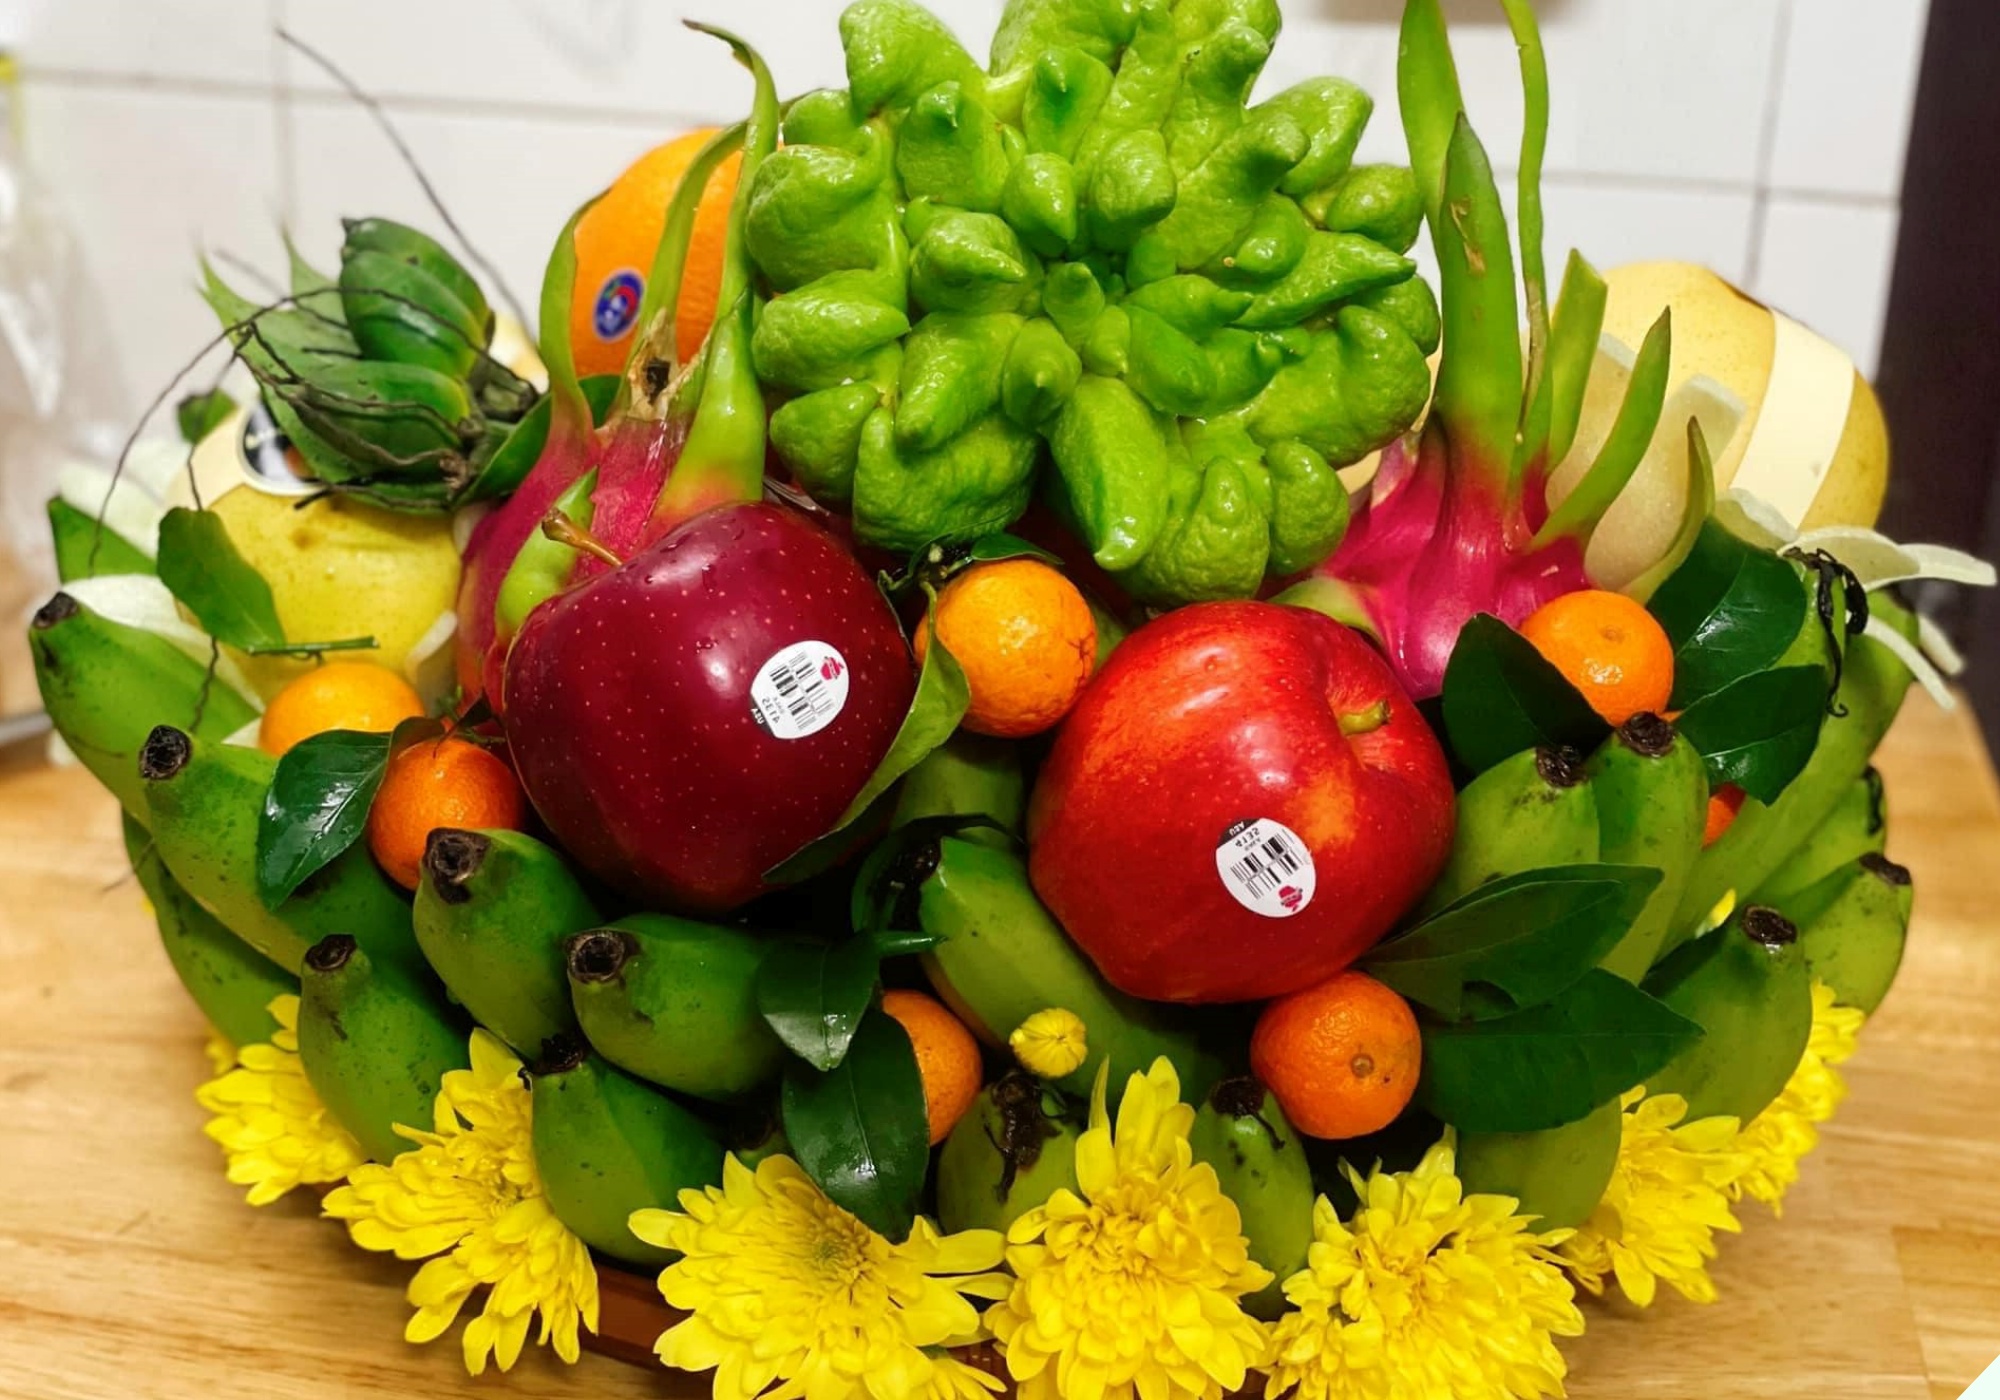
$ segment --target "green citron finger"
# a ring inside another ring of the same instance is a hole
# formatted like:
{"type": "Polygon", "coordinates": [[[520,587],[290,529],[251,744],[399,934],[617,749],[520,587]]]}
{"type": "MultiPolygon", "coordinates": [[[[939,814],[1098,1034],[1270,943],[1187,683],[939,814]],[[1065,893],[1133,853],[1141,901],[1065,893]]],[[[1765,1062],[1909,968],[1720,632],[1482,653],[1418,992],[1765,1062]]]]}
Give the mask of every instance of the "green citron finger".
{"type": "Polygon", "coordinates": [[[980,816],[996,822],[1003,831],[974,828],[963,833],[964,839],[987,845],[1007,842],[1007,833],[1021,834],[1026,802],[1026,781],[1018,745],[960,730],[920,761],[903,779],[891,822],[893,828],[931,817],[980,816]]]}
{"type": "Polygon", "coordinates": [[[1045,1203],[1058,1189],[1076,1189],[1074,1162],[1078,1130],[1061,1117],[1061,1099],[1031,1076],[1014,1070],[986,1088],[950,1133],[940,1151],[935,1172],[939,1223],[946,1234],[971,1229],[1005,1230],[1023,1214],[1045,1203]]]}
{"type": "Polygon", "coordinates": [[[1642,713],[1619,728],[1588,761],[1585,771],[1595,799],[1600,837],[1598,858],[1610,863],[1659,869],[1663,876],[1629,930],[1601,965],[1635,984],[1644,978],[1662,948],[1683,889],[1703,846],[1709,790],[1703,758],[1665,719],[1642,713]]]}
{"type": "Polygon", "coordinates": [[[815,499],[839,508],[850,505],[862,434],[868,419],[883,402],[883,392],[873,383],[861,381],[813,392],[788,401],[772,414],[769,430],[773,449],[815,499]]]}
{"type": "Polygon", "coordinates": [[[1886,849],[1887,829],[1884,789],[1880,775],[1871,767],[1839,797],[1826,817],[1774,873],[1751,894],[1750,901],[1776,908],[1803,928],[1818,914],[1818,901],[1828,877],[1853,868],[1864,855],[1880,855],[1886,849]]]}
{"type": "Polygon", "coordinates": [[[1026,428],[1038,428],[1051,421],[1074,390],[1082,372],[1081,360],[1052,322],[1043,318],[1027,322],[1011,343],[1001,370],[1000,404],[1009,419],[1026,428]]]}
{"type": "Polygon", "coordinates": [[[430,236],[414,228],[387,219],[369,218],[344,221],[345,237],[343,256],[366,250],[388,256],[418,268],[443,285],[459,303],[471,313],[473,325],[483,333],[490,331],[493,316],[485,295],[476,278],[450,251],[430,236]]]}
{"type": "Polygon", "coordinates": [[[787,1052],[759,1013],[754,982],[768,945],[747,932],[664,915],[641,914],[601,929],[575,934],[565,944],[567,973],[578,1022],[588,1042],[611,1063],[652,1083],[701,1098],[723,1101],[739,1098],[769,1081],[781,1068],[787,1052]]]}
{"type": "Polygon", "coordinates": [[[1822,883],[1833,887],[1816,893],[1809,901],[1819,909],[1801,931],[1800,940],[1811,976],[1833,988],[1837,1002],[1873,1014],[1889,991],[1902,960],[1913,903],[1913,886],[1909,870],[1875,853],[1866,854],[1822,883]]]}
{"type": "Polygon", "coordinates": [[[1774,911],[1752,904],[1721,927],[1675,950],[1647,977],[1643,989],[1703,1028],[1702,1038],[1646,1084],[1650,1094],[1675,1093],[1688,1100],[1687,1122],[1713,1116],[1733,1116],[1746,1125],[1776,1097],[1797,1067],[1806,1047],[1812,1020],[1810,975],[1796,927],[1774,911]]]}
{"type": "Polygon", "coordinates": [[[1027,507],[1039,456],[1039,439],[1000,413],[989,413],[935,451],[906,451],[896,443],[893,412],[884,406],[871,413],[863,427],[853,482],[853,517],[858,538],[901,554],[938,542],[967,543],[1004,528],[1027,507]]]}
{"type": "Polygon", "coordinates": [[[414,1145],[395,1131],[397,1124],[418,1131],[432,1131],[437,1096],[445,1074],[468,1066],[467,1032],[426,982],[391,964],[376,962],[348,936],[336,933],[313,945],[302,965],[298,1040],[301,1065],[309,1082],[329,1111],[375,1162],[388,1163],[414,1145]]]}
{"type": "Polygon", "coordinates": [[[139,752],[138,765],[156,849],[176,881],[237,936],[282,968],[298,968],[307,950],[329,934],[352,935],[379,965],[397,965],[415,977],[424,966],[412,932],[410,907],[402,891],[381,872],[363,844],[350,848],[305,881],[275,909],[266,909],[257,888],[257,826],[278,759],[259,750],[199,739],[164,724],[154,729],[139,752]]]}
{"type": "Polygon", "coordinates": [[[1109,1057],[1113,1084],[1147,1068],[1160,1055],[1172,1061],[1188,1094],[1204,1092],[1220,1075],[1220,1065],[1196,1037],[1192,1019],[1164,1005],[1140,1002],[1110,988],[1036,898],[1021,855],[958,837],[944,837],[937,844],[937,861],[919,891],[918,910],[922,928],[942,940],[922,956],[925,969],[937,992],[981,1039],[997,1047],[1028,1017],[1051,1006],[1069,1010],[1084,1021],[1091,1059],[1057,1083],[1074,1094],[1088,1092],[1098,1060],[1109,1057]]]}
{"type": "Polygon", "coordinates": [[[1314,233],[1308,241],[1301,260],[1280,280],[1258,294],[1237,320],[1237,325],[1250,329],[1269,329],[1293,325],[1331,305],[1411,279],[1416,264],[1367,237],[1350,233],[1314,233]]]}
{"type": "Polygon", "coordinates": [[[1365,234],[1393,251],[1406,252],[1414,245],[1422,220],[1422,200],[1414,177],[1408,168],[1383,165],[1358,166],[1336,184],[1303,199],[1304,210],[1321,227],[1329,231],[1365,234]]]}
{"type": "Polygon", "coordinates": [[[382,252],[354,251],[343,257],[339,283],[344,319],[359,348],[368,358],[422,366],[451,377],[467,376],[485,344],[485,329],[472,313],[442,282],[420,267],[382,252]]]}
{"type": "Polygon", "coordinates": [[[124,841],[135,875],[150,902],[170,964],[209,1024],[234,1046],[267,1043],[278,1026],[267,1009],[276,996],[298,993],[298,980],[243,942],[186,894],[169,876],[145,829],[128,815],[124,819],[124,841]]]}
{"type": "Polygon", "coordinates": [[[601,914],[561,854],[531,837],[511,830],[475,831],[440,828],[429,833],[412,915],[416,940],[426,959],[456,1000],[481,1024],[525,1057],[538,1055],[545,1040],[577,1031],[562,951],[568,935],[598,925],[601,914]]]}
{"type": "Polygon", "coordinates": [[[1534,1218],[1537,1231],[1580,1227],[1600,1203],[1617,1161],[1622,1135],[1623,1109],[1615,1098],[1578,1121],[1549,1130],[1509,1134],[1459,1134],[1455,1168],[1466,1193],[1507,1195],[1518,1200],[1516,1214],[1534,1218]]]}
{"type": "Polygon", "coordinates": [[[1598,798],[1580,758],[1573,750],[1543,747],[1519,753],[1482,773],[1459,794],[1453,848],[1447,866],[1421,906],[1422,914],[1434,913],[1493,880],[1544,867],[1595,863],[1602,858],[1598,798]]]}
{"type": "Polygon", "coordinates": [[[593,1249],[628,1264],[657,1269],[675,1256],[639,1240],[628,1228],[631,1214],[642,1209],[678,1209],[679,1192],[720,1182],[724,1151],[707,1126],[675,1101],[592,1054],[580,1041],[564,1038],[553,1041],[532,1070],[532,1141],[536,1167],[551,1208],[559,1220],[593,1249]]]}
{"type": "Polygon", "coordinates": [[[144,826],[151,825],[138,765],[138,754],[156,724],[180,725],[203,740],[218,741],[256,719],[256,710],[230,686],[209,676],[204,665],[163,637],[104,618],[65,593],[58,593],[33,616],[28,637],[43,706],[56,732],[89,772],[117,797],[127,814],[144,826]]]}
{"type": "Polygon", "coordinates": [[[896,440],[900,449],[916,452],[936,451],[1001,404],[1003,373],[1011,346],[1023,327],[1022,317],[1007,313],[976,315],[943,313],[927,317],[905,342],[895,413],[896,440]]]}
{"type": "Polygon", "coordinates": [[[1116,572],[1134,566],[1154,544],[1166,524],[1168,487],[1175,462],[1186,454],[1168,421],[1119,380],[1088,374],[1082,377],[1055,425],[1049,444],[1087,542],[1100,566],[1116,572]]]}
{"type": "Polygon", "coordinates": [[[1315,1191],[1304,1147],[1273,1096],[1253,1078],[1232,1078],[1219,1083],[1197,1111],[1190,1139],[1195,1158],[1214,1167],[1225,1195],[1238,1206],[1251,1260],[1274,1273],[1273,1283],[1243,1300],[1245,1308],[1257,1317],[1273,1318],[1286,1306],[1281,1283],[1304,1267],[1313,1237],[1315,1191]]]}

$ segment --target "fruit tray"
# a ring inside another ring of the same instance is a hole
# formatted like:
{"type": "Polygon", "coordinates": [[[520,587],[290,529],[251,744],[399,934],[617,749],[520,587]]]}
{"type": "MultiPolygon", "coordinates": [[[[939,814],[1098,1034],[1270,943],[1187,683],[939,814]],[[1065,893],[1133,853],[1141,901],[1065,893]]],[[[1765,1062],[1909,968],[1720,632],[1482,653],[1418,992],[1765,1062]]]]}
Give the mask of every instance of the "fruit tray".
{"type": "Polygon", "coordinates": [[[1913,686],[1949,705],[1950,645],[1894,595],[1917,578],[1990,586],[1990,565],[1876,533],[1889,456],[1874,393],[1836,348],[1697,267],[1567,265],[1552,296],[1539,205],[1550,74],[1527,0],[1500,0],[1519,49],[1526,119],[1512,224],[1463,100],[1439,0],[1405,4],[1396,87],[1409,164],[1356,163],[1373,99],[1334,77],[1250,99],[1282,21],[1274,0],[1009,0],[984,64],[916,0],[856,0],[837,25],[848,86],[793,97],[740,38],[696,24],[748,74],[746,118],[668,141],[573,215],[550,253],[532,337],[477,253],[384,218],[345,220],[336,271],[291,250],[286,294],[259,305],[205,266],[203,290],[242,385],[179,400],[180,445],[155,438],[49,505],[63,583],[29,629],[44,704],[64,745],[122,804],[128,851],[173,966],[216,1032],[205,1127],[253,1207],[306,1187],[358,1247],[410,1261],[408,1342],[455,1336],[474,1375],[540,1345],[695,1373],[718,1399],[1087,1400],[1557,1395],[1596,1298],[1714,1300],[1716,1238],[1784,1200],[1901,961],[1914,896],[1869,759],[1913,686]],[[1428,235],[1436,287],[1408,254],[1428,235]]]}

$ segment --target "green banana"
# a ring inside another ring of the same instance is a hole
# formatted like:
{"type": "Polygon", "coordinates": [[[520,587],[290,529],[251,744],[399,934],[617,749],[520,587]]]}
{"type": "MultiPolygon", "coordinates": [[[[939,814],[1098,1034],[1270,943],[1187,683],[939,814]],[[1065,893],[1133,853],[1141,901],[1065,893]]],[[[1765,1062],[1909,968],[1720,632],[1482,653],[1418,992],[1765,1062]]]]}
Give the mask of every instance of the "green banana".
{"type": "Polygon", "coordinates": [[[311,367],[310,372],[272,380],[266,394],[289,408],[310,431],[347,458],[388,472],[431,468],[444,459],[468,456],[480,442],[485,427],[464,382],[421,365],[382,360],[349,360],[327,357],[311,367]]]}
{"type": "Polygon", "coordinates": [[[1258,1317],[1273,1319],[1285,1305],[1282,1282],[1304,1267],[1312,1240],[1315,1191],[1304,1145],[1269,1092],[1253,1078],[1239,1077],[1222,1080],[1198,1109],[1190,1139],[1195,1158],[1214,1167],[1226,1195],[1238,1206],[1251,1259],[1274,1274],[1272,1284],[1243,1300],[1245,1308],[1258,1317]]]}
{"type": "Polygon", "coordinates": [[[892,827],[900,827],[920,819],[941,816],[985,816],[1005,830],[970,829],[965,838],[985,844],[1007,843],[1007,833],[1021,834],[1026,800],[1026,785],[1018,745],[961,730],[921,760],[904,778],[891,821],[892,827]]]}
{"type": "Polygon", "coordinates": [[[141,749],[138,764],[156,848],[175,880],[236,935],[281,967],[297,969],[310,946],[331,933],[352,934],[378,963],[395,963],[413,973],[423,970],[405,896],[379,869],[363,844],[349,849],[309,879],[275,909],[266,908],[257,890],[257,826],[277,759],[259,750],[194,738],[164,724],[154,729],[141,749]]]}
{"type": "Polygon", "coordinates": [[[137,756],[155,725],[166,722],[185,726],[201,739],[218,741],[256,718],[256,710],[232,688],[208,676],[203,664],[162,637],[110,620],[90,610],[67,593],[59,592],[36,612],[30,626],[29,640],[43,705],[55,729],[78,759],[142,826],[151,826],[137,756]]]}
{"type": "Polygon", "coordinates": [[[343,261],[365,251],[380,254],[419,269],[441,284],[470,315],[482,345],[490,334],[494,318],[486,297],[478,281],[449,250],[428,235],[409,226],[382,218],[344,219],[343,261]]]}
{"type": "Polygon", "coordinates": [[[206,1019],[225,1039],[238,1046],[268,1042],[277,1027],[267,1008],[275,997],[298,992],[298,980],[240,940],[182,890],[168,874],[146,830],[128,815],[123,824],[126,848],[139,884],[150,901],[169,963],[206,1019]]]}
{"type": "Polygon", "coordinates": [[[1872,851],[1822,882],[1833,888],[1816,891],[1804,901],[1816,909],[1801,931],[1800,940],[1811,976],[1831,987],[1838,1002],[1873,1014],[1890,989],[1903,957],[1914,892],[1909,870],[1872,851]]]}
{"type": "Polygon", "coordinates": [[[1883,786],[1879,773],[1871,767],[1841,795],[1827,815],[1785,863],[1751,894],[1751,901],[1777,909],[1803,928],[1817,914],[1809,894],[1838,872],[1849,871],[1864,854],[1882,854],[1887,844],[1887,825],[1883,786]]]}
{"type": "Polygon", "coordinates": [[[919,888],[918,911],[922,929],[943,940],[923,955],[923,965],[939,995],[984,1042],[1001,1047],[1012,1030],[1037,1011],[1056,1006],[1073,1012],[1085,1023],[1091,1059],[1057,1083],[1078,1096],[1089,1093],[1099,1059],[1109,1057],[1111,1081],[1116,1086],[1163,1054],[1174,1064],[1186,1094],[1202,1094],[1221,1076],[1220,1062],[1197,1040],[1191,1019],[1173,1008],[1128,997],[1108,985],[1035,897],[1021,855],[948,835],[937,842],[934,866],[919,888]]]}
{"type": "MultiPolygon", "coordinates": [[[[1670,936],[1687,936],[1730,891],[1743,895],[1762,886],[1805,841],[1862,774],[1900,708],[1913,676],[1893,651],[1864,634],[1848,641],[1842,680],[1810,761],[1772,805],[1749,798],[1726,833],[1700,855],[1673,918],[1670,936]]],[[[1871,596],[1871,611],[1907,636],[1915,636],[1915,618],[1879,593],[1871,596]]]]}
{"type": "Polygon", "coordinates": [[[1599,820],[1595,790],[1585,779],[1583,763],[1574,750],[1544,747],[1521,752],[1482,773],[1458,794],[1456,831],[1450,860],[1420,908],[1420,915],[1436,912],[1491,880],[1537,868],[1596,862],[1600,857],[1599,820]]]}
{"type": "Polygon", "coordinates": [[[345,321],[362,353],[370,359],[422,366],[454,379],[467,377],[485,344],[484,329],[468,308],[441,282],[420,266],[374,250],[355,250],[344,256],[338,278],[345,321]]]}
{"type": "Polygon", "coordinates": [[[1047,1201],[1059,1188],[1075,1189],[1074,1159],[1079,1130],[1061,1116],[1061,1097],[1024,1072],[1014,1070],[987,1087],[950,1133],[940,1150],[935,1176],[940,1225],[947,1234],[969,1229],[1006,1230],[1019,1216],[1047,1201]]]}
{"type": "Polygon", "coordinates": [[[577,1019],[588,1042],[615,1065],[663,1087],[706,1099],[730,1101],[769,1081],[783,1065],[787,1052],[759,1013],[755,992],[756,975],[769,945],[744,930],[654,914],[640,914],[601,929],[575,934],[565,942],[566,969],[577,1019]]]}
{"type": "Polygon", "coordinates": [[[298,1036],[300,1062],[308,1081],[337,1121],[351,1133],[373,1160],[387,1164],[412,1145],[393,1130],[396,1124],[429,1132],[435,1121],[435,1102],[445,1073],[468,1066],[467,1032],[423,982],[395,964],[374,960],[349,935],[332,934],[312,946],[303,961],[298,1036]]]}
{"type": "Polygon", "coordinates": [[[1688,1101],[1688,1121],[1718,1115],[1732,1116],[1747,1124],[1780,1092],[1803,1056],[1811,1026],[1811,981],[1797,929],[1779,913],[1752,904],[1740,910],[1721,927],[1673,951],[1645,980],[1644,989],[1702,1027],[1704,1034],[1691,1048],[1647,1082],[1649,1093],[1678,1093],[1688,1101]]]}
{"type": "Polygon", "coordinates": [[[1671,723],[1654,715],[1641,713],[1619,728],[1587,762],[1585,771],[1595,798],[1599,832],[1599,859],[1610,863],[1657,868],[1663,877],[1627,933],[1601,964],[1635,984],[1646,975],[1666,938],[1685,883],[1702,848],[1709,791],[1704,761],[1692,744],[1680,738],[1671,723]]]}
{"type": "Polygon", "coordinates": [[[650,1208],[678,1209],[679,1192],[720,1182],[724,1151],[705,1124],[665,1095],[595,1056],[578,1039],[555,1037],[532,1070],[532,1143],[536,1165],[552,1210],[561,1221],[590,1247],[625,1263],[651,1268],[661,1267],[673,1256],[634,1237],[627,1224],[633,1211],[650,1208]]]}
{"type": "Polygon", "coordinates": [[[1573,1123],[1543,1131],[1507,1134],[1459,1134],[1456,1171],[1466,1192],[1509,1196],[1518,1200],[1518,1214],[1537,1217],[1537,1229],[1567,1229],[1582,1225],[1596,1208],[1614,1171],[1621,1143],[1623,1112],[1620,1102],[1614,1098],[1573,1123]]]}
{"type": "Polygon", "coordinates": [[[453,997],[480,1023],[522,1055],[532,1059],[548,1039],[578,1030],[564,965],[563,942],[572,933],[598,925],[601,914],[562,856],[533,837],[507,830],[477,832],[440,827],[429,834],[411,918],[417,944],[453,997]]]}

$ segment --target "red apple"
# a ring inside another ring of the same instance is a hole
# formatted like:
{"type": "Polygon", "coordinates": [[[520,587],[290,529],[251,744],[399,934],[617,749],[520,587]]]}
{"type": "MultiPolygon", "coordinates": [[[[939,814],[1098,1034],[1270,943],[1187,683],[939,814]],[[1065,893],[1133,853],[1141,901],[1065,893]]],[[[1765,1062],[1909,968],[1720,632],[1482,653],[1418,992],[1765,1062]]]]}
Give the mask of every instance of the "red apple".
{"type": "Polygon", "coordinates": [[[512,754],[534,807],[564,847],[600,878],[652,906],[712,914],[733,908],[767,889],[763,873],[830,828],[885,755],[912,699],[915,669],[890,605],[851,555],[822,529],[773,504],[721,506],[697,515],[618,567],[588,579],[534,609],[515,640],[504,670],[505,723],[512,754]]]}
{"type": "Polygon", "coordinates": [[[1109,980],[1128,994],[1165,1002],[1225,1002],[1263,999],[1302,989],[1339,971],[1382,937],[1438,876],[1450,852],[1455,794],[1440,745],[1379,654],[1357,633],[1315,612],[1271,603],[1233,602],[1185,607],[1143,627],[1117,649],[1065,721],[1033,793],[1029,817],[1030,873],[1038,895],[1109,980]]]}

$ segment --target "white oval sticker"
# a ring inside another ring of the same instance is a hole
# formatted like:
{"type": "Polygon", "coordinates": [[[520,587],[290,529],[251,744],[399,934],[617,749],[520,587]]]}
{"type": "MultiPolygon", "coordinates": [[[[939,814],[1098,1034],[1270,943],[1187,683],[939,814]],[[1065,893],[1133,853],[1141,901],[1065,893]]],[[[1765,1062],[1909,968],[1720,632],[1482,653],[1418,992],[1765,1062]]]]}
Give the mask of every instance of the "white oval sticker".
{"type": "Polygon", "coordinates": [[[830,644],[811,639],[787,647],[774,654],[760,668],[751,685],[751,711],[758,724],[780,740],[796,740],[819,732],[833,722],[845,705],[849,689],[848,669],[842,654],[830,644]]]}
{"type": "Polygon", "coordinates": [[[1316,889],[1316,872],[1311,853],[1293,830],[1272,819],[1262,818],[1237,822],[1224,833],[1215,850],[1216,870],[1227,891],[1244,907],[1267,918],[1287,918],[1303,910],[1310,902],[1316,889]]]}

